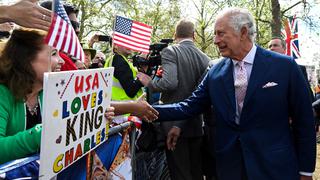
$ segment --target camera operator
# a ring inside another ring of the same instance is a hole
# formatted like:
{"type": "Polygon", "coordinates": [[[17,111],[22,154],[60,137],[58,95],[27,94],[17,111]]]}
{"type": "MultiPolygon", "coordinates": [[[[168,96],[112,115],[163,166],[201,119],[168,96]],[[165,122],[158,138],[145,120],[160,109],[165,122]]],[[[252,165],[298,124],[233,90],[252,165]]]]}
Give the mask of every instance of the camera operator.
{"type": "Polygon", "coordinates": [[[112,95],[111,99],[114,100],[120,101],[127,100],[134,100],[138,98],[138,97],[142,95],[142,89],[143,85],[141,84],[139,80],[136,79],[137,69],[133,66],[131,62],[128,61],[127,57],[132,53],[131,50],[121,46],[114,45],[113,50],[114,54],[107,59],[104,67],[114,67],[114,71],[112,91],[112,95]]]}
{"type": "MultiPolygon", "coordinates": [[[[139,80],[153,92],[161,92],[161,100],[164,104],[178,102],[188,97],[198,84],[198,81],[207,68],[210,59],[194,45],[194,35],[195,29],[193,23],[187,20],[182,20],[177,23],[174,36],[175,40],[178,44],[163,49],[161,53],[162,66],[163,70],[162,78],[153,80],[144,73],[139,72],[137,76],[139,80]]],[[[171,177],[171,179],[178,180],[196,180],[203,179],[201,168],[201,151],[200,149],[203,132],[202,131],[202,124],[201,117],[199,116],[187,121],[161,122],[161,128],[163,132],[167,137],[166,143],[167,145],[166,156],[171,177]]]]}

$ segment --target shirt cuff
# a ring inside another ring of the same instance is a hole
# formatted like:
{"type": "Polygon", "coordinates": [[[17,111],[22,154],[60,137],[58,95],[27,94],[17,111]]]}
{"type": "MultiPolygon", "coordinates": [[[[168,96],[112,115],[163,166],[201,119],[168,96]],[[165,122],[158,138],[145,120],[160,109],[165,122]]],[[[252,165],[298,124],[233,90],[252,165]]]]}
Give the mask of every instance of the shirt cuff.
{"type": "Polygon", "coordinates": [[[313,173],[308,172],[304,172],[300,171],[299,174],[305,176],[313,176],[313,173]]]}

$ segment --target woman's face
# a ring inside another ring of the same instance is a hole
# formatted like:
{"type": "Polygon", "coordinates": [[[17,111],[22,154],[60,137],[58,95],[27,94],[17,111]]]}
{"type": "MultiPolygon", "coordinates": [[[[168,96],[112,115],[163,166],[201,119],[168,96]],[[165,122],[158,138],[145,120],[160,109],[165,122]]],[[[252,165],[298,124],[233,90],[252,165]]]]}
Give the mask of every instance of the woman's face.
{"type": "Polygon", "coordinates": [[[50,63],[52,72],[57,72],[61,71],[61,67],[64,63],[64,61],[59,55],[58,51],[55,49],[51,48],[47,45],[43,45],[43,48],[38,53],[35,60],[31,63],[33,68],[36,73],[37,81],[41,83],[43,82],[43,76],[45,72],[48,72],[49,64],[50,63]],[[51,63],[50,60],[50,55],[51,57],[51,63]]]}

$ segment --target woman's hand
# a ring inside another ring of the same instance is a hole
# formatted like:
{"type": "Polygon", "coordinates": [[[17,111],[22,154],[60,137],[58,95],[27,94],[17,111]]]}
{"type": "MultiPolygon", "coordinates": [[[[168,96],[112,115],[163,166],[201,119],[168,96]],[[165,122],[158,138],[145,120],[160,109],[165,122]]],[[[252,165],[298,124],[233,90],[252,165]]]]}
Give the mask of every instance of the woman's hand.
{"type": "Polygon", "coordinates": [[[105,112],[105,116],[108,122],[111,122],[115,115],[115,111],[114,113],[115,109],[115,108],[111,106],[112,107],[108,107],[105,112]]]}

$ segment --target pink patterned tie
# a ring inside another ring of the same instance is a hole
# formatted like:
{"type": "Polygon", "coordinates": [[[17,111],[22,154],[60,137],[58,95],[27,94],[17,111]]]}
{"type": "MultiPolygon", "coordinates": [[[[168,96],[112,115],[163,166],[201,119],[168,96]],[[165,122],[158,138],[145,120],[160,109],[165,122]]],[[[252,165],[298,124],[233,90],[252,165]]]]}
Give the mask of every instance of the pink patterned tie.
{"type": "Polygon", "coordinates": [[[235,94],[237,102],[239,115],[240,116],[243,106],[244,100],[246,93],[248,82],[247,77],[247,73],[245,68],[244,67],[244,62],[242,61],[238,61],[240,62],[237,62],[235,70],[235,80],[234,84],[235,90],[235,94]]]}

